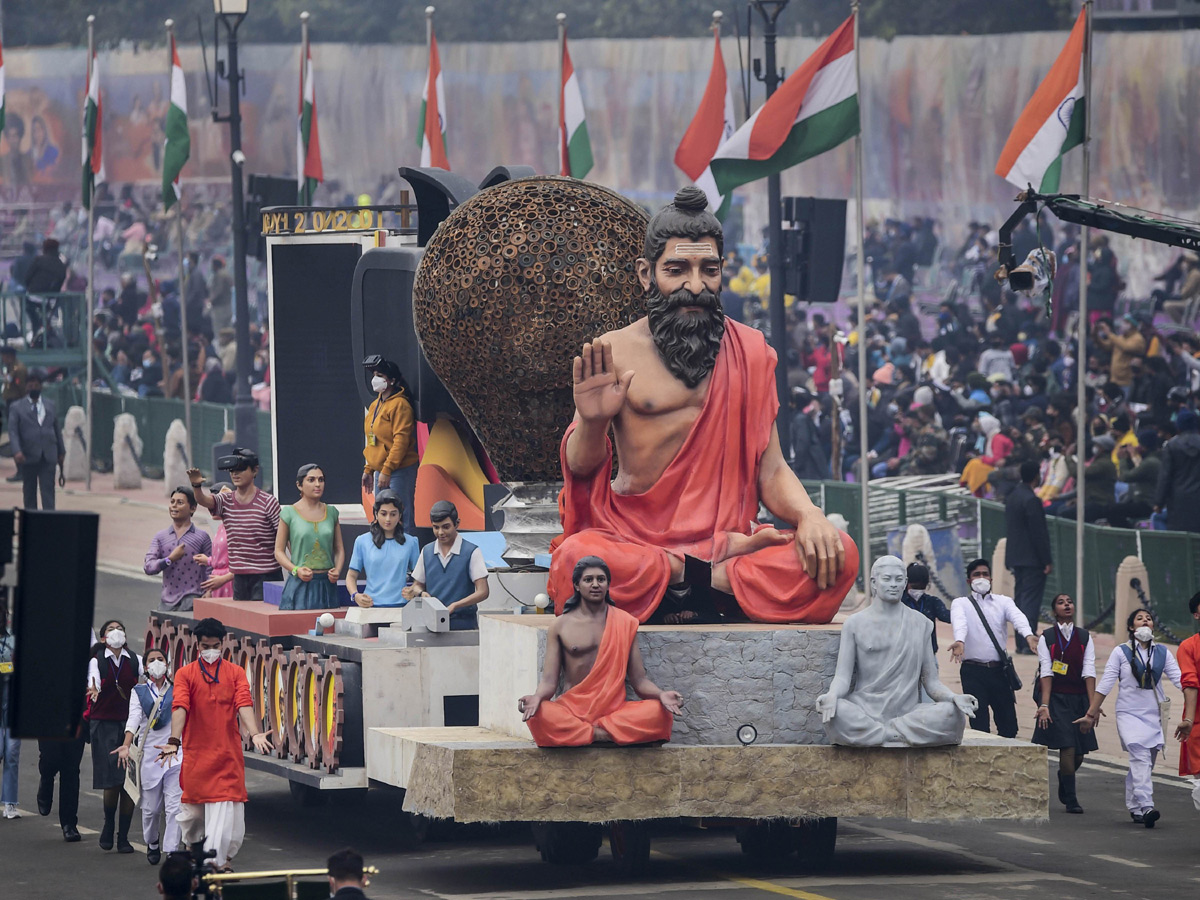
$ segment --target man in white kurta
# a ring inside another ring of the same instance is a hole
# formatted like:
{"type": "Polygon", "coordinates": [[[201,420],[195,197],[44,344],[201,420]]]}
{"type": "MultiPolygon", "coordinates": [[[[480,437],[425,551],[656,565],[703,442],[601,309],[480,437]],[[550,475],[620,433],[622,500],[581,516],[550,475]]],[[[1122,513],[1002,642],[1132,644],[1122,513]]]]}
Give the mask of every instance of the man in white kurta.
{"type": "Polygon", "coordinates": [[[968,716],[976,712],[975,698],[953,693],[940,682],[932,651],[930,619],[900,603],[908,577],[901,559],[889,556],[876,560],[871,571],[872,605],[848,618],[843,626],[835,674],[829,692],[817,698],[816,704],[831,743],[852,746],[934,746],[960,743],[968,716]],[[923,686],[931,702],[920,703],[919,686],[923,686]]]}

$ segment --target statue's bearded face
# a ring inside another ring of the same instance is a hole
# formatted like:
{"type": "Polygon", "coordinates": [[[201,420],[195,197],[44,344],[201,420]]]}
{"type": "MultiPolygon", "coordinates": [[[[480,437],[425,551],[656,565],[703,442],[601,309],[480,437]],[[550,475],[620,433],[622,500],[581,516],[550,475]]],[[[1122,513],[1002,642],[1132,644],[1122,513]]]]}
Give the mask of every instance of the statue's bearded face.
{"type": "Polygon", "coordinates": [[[701,252],[702,245],[684,243],[673,239],[668,245],[667,251],[655,264],[646,288],[647,318],[652,337],[662,359],[670,371],[690,388],[694,388],[710,375],[714,367],[725,326],[723,307],[720,299],[721,265],[713,244],[710,252],[701,252]]]}

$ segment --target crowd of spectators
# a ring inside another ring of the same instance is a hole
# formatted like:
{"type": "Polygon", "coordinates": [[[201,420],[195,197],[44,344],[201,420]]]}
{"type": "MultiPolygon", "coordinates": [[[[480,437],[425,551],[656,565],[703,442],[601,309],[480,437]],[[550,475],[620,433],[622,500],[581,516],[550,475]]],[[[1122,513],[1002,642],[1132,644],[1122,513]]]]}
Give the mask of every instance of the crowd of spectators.
{"type": "MultiPolygon", "coordinates": [[[[1078,229],[1066,224],[1057,236],[1048,224],[1027,219],[1012,235],[1017,259],[1040,247],[1055,254],[1058,268],[1050,301],[1018,295],[993,277],[997,266],[996,233],[986,225],[973,223],[959,248],[941,247],[935,227],[927,221],[868,223],[866,251],[871,277],[865,347],[858,347],[856,312],[787,301],[789,382],[792,402],[787,429],[795,471],[803,479],[954,475],[975,495],[1002,500],[1020,483],[1020,464],[1033,460],[1040,467],[1037,492],[1051,515],[1076,516],[1076,466],[1086,468],[1085,518],[1091,522],[1200,531],[1200,357],[1200,340],[1193,329],[1200,310],[1200,256],[1183,251],[1158,278],[1163,287],[1147,298],[1129,297],[1106,234],[1093,232],[1088,247],[1088,322],[1079,323],[1078,229]],[[1076,361],[1082,332],[1088,426],[1082,440],[1076,433],[1076,361]],[[859,427],[865,427],[870,450],[865,465],[859,459],[859,427]],[[867,353],[868,383],[858,385],[858,353],[867,353]],[[867,422],[859,423],[859,388],[867,392],[867,422]],[[931,267],[942,275],[943,284],[932,286],[931,267]]],[[[753,258],[752,268],[735,252],[726,261],[723,298],[729,316],[764,329],[770,289],[765,253],[753,258]]]]}
{"type": "MultiPolygon", "coordinates": [[[[183,399],[185,347],[189,370],[188,386],[193,400],[231,404],[236,363],[233,321],[233,277],[227,261],[231,237],[232,217],[228,201],[200,194],[164,213],[158,189],[123,186],[113,194],[105,184],[97,192],[93,238],[96,276],[96,305],[91,334],[95,349],[105,359],[111,378],[97,379],[97,387],[138,396],[183,399]],[[181,291],[178,215],[182,217],[185,280],[181,291]]],[[[40,254],[36,242],[25,241],[21,255],[10,264],[4,291],[23,295],[25,317],[5,316],[5,340],[37,347],[63,346],[66,336],[55,329],[54,301],[42,295],[86,290],[87,211],[65,202],[43,231],[40,254]]],[[[269,355],[267,330],[252,306],[251,341],[254,352],[251,381],[256,402],[265,409],[269,402],[269,355]]]]}

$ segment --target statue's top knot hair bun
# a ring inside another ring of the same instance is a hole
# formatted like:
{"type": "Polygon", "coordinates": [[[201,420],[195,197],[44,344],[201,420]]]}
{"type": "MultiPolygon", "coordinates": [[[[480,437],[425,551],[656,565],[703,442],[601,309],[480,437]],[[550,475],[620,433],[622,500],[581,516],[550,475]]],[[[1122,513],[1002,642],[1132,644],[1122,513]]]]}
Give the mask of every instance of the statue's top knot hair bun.
{"type": "Polygon", "coordinates": [[[708,200],[704,191],[695,185],[688,185],[678,190],[674,197],[674,206],[681,210],[691,212],[702,212],[708,207],[708,200]]]}
{"type": "Polygon", "coordinates": [[[661,208],[648,222],[643,257],[653,263],[657,261],[665,250],[667,241],[672,238],[682,238],[693,243],[711,237],[715,242],[718,255],[723,255],[723,233],[722,226],[713,213],[708,211],[708,200],[703,190],[692,184],[677,190],[672,202],[661,208]]]}

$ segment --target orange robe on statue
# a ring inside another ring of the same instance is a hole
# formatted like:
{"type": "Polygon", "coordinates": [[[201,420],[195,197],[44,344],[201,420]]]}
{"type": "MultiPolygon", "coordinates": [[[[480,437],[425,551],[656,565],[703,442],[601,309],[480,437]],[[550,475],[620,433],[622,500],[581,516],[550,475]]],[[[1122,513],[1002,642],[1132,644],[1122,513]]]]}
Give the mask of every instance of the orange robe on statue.
{"type": "Polygon", "coordinates": [[[620,745],[670,740],[674,716],[657,700],[631,701],[626,699],[626,682],[629,657],[639,624],[636,618],[612,606],[607,612],[604,631],[593,668],[583,680],[554,700],[543,701],[527,724],[539,747],[585,746],[592,743],[594,726],[599,725],[620,745]]]}
{"type": "MultiPolygon", "coordinates": [[[[610,480],[612,447],[606,460],[588,477],[573,476],[566,461],[566,442],[576,423],[568,427],[560,449],[564,484],[559,503],[564,535],[554,540],[548,590],[558,612],[573,593],[572,570],[577,560],[588,554],[602,557],[612,570],[610,594],[618,606],[645,622],[662,600],[671,575],[667,551],[711,562],[723,558],[729,533],[748,535],[756,529],[759,499],[758,480],[761,459],[769,443],[779,406],[774,375],[776,356],[761,332],[728,319],[702,410],[677,454],[652,488],[642,494],[624,495],[614,491],[610,480]]],[[[858,547],[844,532],[845,565],[835,584],[822,592],[803,569],[794,541],[728,559],[727,571],[737,602],[749,619],[760,622],[821,624],[830,622],[856,577],[859,565],[858,547]]]]}

